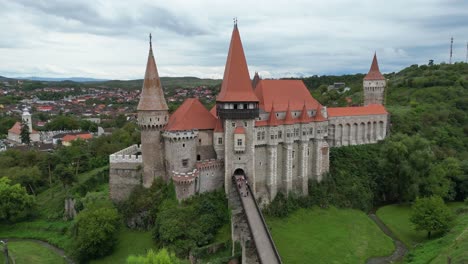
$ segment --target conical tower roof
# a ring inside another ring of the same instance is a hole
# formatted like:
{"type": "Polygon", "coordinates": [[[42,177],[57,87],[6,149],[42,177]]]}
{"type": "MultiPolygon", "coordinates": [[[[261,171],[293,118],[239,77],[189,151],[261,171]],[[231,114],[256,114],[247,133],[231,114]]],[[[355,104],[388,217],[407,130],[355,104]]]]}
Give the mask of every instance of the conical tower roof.
{"type": "Polygon", "coordinates": [[[304,105],[301,113],[300,119],[299,119],[301,123],[307,123],[311,121],[311,120],[307,112],[306,104],[304,101],[304,105]]]}
{"type": "Polygon", "coordinates": [[[272,103],[272,109],[271,107],[270,115],[268,121],[268,125],[271,126],[278,126],[280,123],[276,116],[275,109],[274,111],[274,106],[272,103]]]}
{"type": "Polygon", "coordinates": [[[151,41],[151,34],[150,36],[150,46],[146,69],[142,90],[140,96],[140,100],[138,105],[137,110],[149,111],[160,110],[168,110],[168,108],[164,95],[158,72],[153,54],[152,46],[151,41]]]}
{"type": "Polygon", "coordinates": [[[288,125],[293,124],[294,124],[294,121],[292,117],[290,105],[288,102],[288,108],[286,112],[286,115],[284,120],[284,124],[288,125]]]}
{"type": "Polygon", "coordinates": [[[217,102],[257,102],[259,101],[254,92],[252,86],[241,40],[237,24],[235,24],[233,29],[229,51],[226,63],[224,75],[220,93],[217,97],[217,102]]]}
{"type": "Polygon", "coordinates": [[[372,62],[371,67],[367,75],[365,76],[364,80],[385,80],[384,76],[381,73],[379,69],[376,53],[374,53],[373,61],[372,62]]]}

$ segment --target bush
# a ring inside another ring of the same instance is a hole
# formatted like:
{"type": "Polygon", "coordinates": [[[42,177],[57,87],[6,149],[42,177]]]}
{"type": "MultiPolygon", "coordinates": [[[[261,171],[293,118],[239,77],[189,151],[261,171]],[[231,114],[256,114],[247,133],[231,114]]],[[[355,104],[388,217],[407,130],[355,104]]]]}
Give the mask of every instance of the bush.
{"type": "Polygon", "coordinates": [[[34,198],[32,195],[28,195],[24,187],[20,186],[19,184],[11,185],[11,180],[3,176],[0,180],[0,221],[4,220],[8,222],[14,222],[22,218],[29,216],[33,207],[34,203],[34,198]]]}
{"type": "Polygon", "coordinates": [[[72,255],[81,262],[84,262],[90,259],[102,257],[111,253],[117,241],[117,234],[120,223],[118,214],[116,209],[112,208],[95,208],[91,209],[85,209],[78,214],[73,227],[73,239],[74,239],[72,255]]]}

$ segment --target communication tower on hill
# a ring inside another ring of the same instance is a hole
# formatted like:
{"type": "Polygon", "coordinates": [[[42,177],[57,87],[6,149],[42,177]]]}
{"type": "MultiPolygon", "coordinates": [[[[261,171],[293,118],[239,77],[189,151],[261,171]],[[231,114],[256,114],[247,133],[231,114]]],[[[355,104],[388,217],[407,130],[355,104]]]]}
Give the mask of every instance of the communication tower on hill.
{"type": "Polygon", "coordinates": [[[453,37],[451,37],[450,51],[450,55],[449,64],[452,64],[452,55],[453,41],[453,37]]]}

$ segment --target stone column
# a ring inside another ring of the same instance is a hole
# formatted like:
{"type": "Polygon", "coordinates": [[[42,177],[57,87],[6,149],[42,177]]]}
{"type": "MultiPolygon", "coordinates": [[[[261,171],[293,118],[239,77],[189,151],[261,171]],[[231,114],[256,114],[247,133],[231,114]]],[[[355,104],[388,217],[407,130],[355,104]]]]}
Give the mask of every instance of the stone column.
{"type": "Polygon", "coordinates": [[[292,189],[292,154],[293,148],[292,143],[286,143],[285,142],[284,147],[285,158],[284,156],[285,167],[284,165],[285,172],[284,174],[286,179],[285,180],[286,194],[290,194],[289,193],[292,189]]]}
{"type": "Polygon", "coordinates": [[[270,195],[270,201],[271,201],[275,198],[277,191],[277,145],[268,145],[267,148],[268,172],[267,170],[269,176],[267,184],[268,184],[270,195]]]}
{"type": "Polygon", "coordinates": [[[299,175],[302,187],[302,191],[301,189],[303,195],[307,195],[308,193],[308,145],[308,141],[300,141],[299,146],[299,156],[300,160],[299,169],[299,175]]]}

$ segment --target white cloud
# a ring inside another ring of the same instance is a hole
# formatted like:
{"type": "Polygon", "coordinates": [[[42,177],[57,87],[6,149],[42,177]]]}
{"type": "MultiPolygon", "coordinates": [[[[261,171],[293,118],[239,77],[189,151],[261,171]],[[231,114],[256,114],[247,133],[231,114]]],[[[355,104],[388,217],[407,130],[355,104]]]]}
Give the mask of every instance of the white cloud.
{"type": "Polygon", "coordinates": [[[340,0],[314,1],[226,1],[207,0],[191,1],[178,0],[158,2],[148,0],[128,1],[64,1],[20,0],[14,1],[0,0],[0,75],[61,77],[82,76],[99,78],[130,79],[143,77],[148,47],[148,33],[152,31],[158,68],[162,76],[193,76],[213,78],[222,78],[232,27],[232,18],[238,16],[239,27],[251,73],[258,71],[266,77],[278,77],[323,74],[366,72],[369,68],[373,52],[377,51],[382,72],[393,72],[414,63],[426,63],[431,58],[437,62],[448,61],[449,38],[455,37],[454,60],[464,60],[468,28],[468,2],[461,0],[413,0],[377,1],[373,0],[357,1],[340,0]]]}

